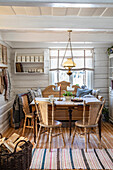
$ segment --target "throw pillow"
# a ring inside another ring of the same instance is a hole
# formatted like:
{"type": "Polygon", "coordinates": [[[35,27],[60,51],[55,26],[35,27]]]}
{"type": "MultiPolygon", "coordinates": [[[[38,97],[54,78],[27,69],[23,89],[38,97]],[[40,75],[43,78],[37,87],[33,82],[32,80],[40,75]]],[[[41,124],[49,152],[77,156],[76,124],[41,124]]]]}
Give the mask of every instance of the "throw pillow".
{"type": "Polygon", "coordinates": [[[31,103],[33,100],[33,98],[30,91],[27,93],[28,98],[28,102],[31,103]]]}
{"type": "Polygon", "coordinates": [[[42,97],[42,92],[40,88],[36,89],[38,90],[28,90],[31,94],[31,95],[34,100],[34,97],[42,97]]]}
{"type": "Polygon", "coordinates": [[[35,95],[34,94],[34,90],[31,89],[27,91],[30,92],[31,95],[34,100],[35,95]]]}
{"type": "Polygon", "coordinates": [[[87,89],[89,88],[85,85],[82,85],[81,88],[83,89],[87,89]]]}
{"type": "Polygon", "coordinates": [[[95,95],[93,96],[98,97],[100,92],[100,89],[95,89],[97,90],[93,89],[92,91],[92,95],[95,95]]]}
{"type": "Polygon", "coordinates": [[[91,89],[85,90],[87,89],[82,89],[78,88],[77,90],[76,97],[84,97],[82,96],[87,95],[91,93],[93,91],[91,89]]]}
{"type": "Polygon", "coordinates": [[[44,97],[42,95],[42,91],[39,87],[37,90],[38,94],[38,97],[44,97]]]}

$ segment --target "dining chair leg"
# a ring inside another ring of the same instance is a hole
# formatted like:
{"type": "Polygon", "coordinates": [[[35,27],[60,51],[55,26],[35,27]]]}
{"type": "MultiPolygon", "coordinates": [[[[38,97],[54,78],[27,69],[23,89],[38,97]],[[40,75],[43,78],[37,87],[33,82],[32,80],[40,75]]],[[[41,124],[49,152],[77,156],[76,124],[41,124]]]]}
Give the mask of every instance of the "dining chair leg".
{"type": "Polygon", "coordinates": [[[60,126],[60,130],[62,137],[64,145],[65,146],[66,145],[64,137],[62,128],[60,126]]]}
{"type": "Polygon", "coordinates": [[[100,128],[96,127],[96,134],[99,141],[99,147],[101,147],[101,139],[99,133],[99,129],[100,128]]]}
{"type": "Polygon", "coordinates": [[[87,128],[84,128],[85,138],[85,150],[87,153],[87,128]]]}
{"type": "Polygon", "coordinates": [[[25,129],[26,125],[26,119],[28,118],[25,117],[23,129],[22,136],[24,136],[25,129]]]}
{"type": "Polygon", "coordinates": [[[72,143],[70,144],[73,144],[76,132],[76,125],[75,127],[72,139],[72,143]]]}
{"type": "Polygon", "coordinates": [[[37,144],[38,144],[41,132],[41,128],[43,127],[40,126],[37,139],[37,144]]]}
{"type": "Polygon", "coordinates": [[[34,121],[32,117],[31,122],[31,126],[33,126],[33,135],[35,130],[34,127],[34,121]]]}
{"type": "Polygon", "coordinates": [[[88,131],[88,144],[90,141],[90,131],[88,131]]]}
{"type": "Polygon", "coordinates": [[[47,137],[46,144],[48,142],[49,136],[49,128],[47,128],[47,137]]]}
{"type": "Polygon", "coordinates": [[[49,153],[51,151],[51,147],[52,139],[52,128],[50,128],[49,139],[49,153]]]}
{"type": "Polygon", "coordinates": [[[31,123],[29,117],[27,121],[29,127],[30,126],[31,126],[32,121],[31,123]]]}
{"type": "MultiPolygon", "coordinates": [[[[37,118],[36,116],[35,123],[35,128],[34,126],[34,123],[33,126],[34,127],[35,129],[36,133],[36,138],[37,136],[37,118]]],[[[34,120],[33,119],[33,121],[34,121],[34,120]]]]}

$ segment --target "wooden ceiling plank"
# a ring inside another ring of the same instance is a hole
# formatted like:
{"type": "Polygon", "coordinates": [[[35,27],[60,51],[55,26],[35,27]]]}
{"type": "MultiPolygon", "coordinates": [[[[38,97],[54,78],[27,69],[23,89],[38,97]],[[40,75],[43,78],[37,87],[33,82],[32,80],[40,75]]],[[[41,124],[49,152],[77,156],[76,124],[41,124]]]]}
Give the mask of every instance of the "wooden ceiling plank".
{"type": "Polygon", "coordinates": [[[65,16],[66,8],[53,8],[53,16],[65,16]]]}
{"type": "Polygon", "coordinates": [[[14,10],[13,12],[12,7],[8,6],[3,6],[5,7],[1,6],[0,7],[0,15],[15,15],[14,10]]]}
{"type": "Polygon", "coordinates": [[[52,8],[50,7],[40,7],[42,12],[42,15],[51,15],[52,14],[51,10],[52,12],[52,8]]]}
{"type": "Polygon", "coordinates": [[[103,16],[109,17],[109,16],[113,17],[113,8],[106,8],[108,9],[104,12],[103,16]]]}
{"type": "Polygon", "coordinates": [[[70,16],[74,16],[72,15],[77,16],[78,13],[80,8],[67,8],[67,14],[65,15],[70,16]]]}
{"type": "Polygon", "coordinates": [[[101,14],[100,16],[103,16],[104,14],[108,9],[109,8],[105,8],[105,9],[101,14]]]}
{"type": "Polygon", "coordinates": [[[13,6],[14,12],[15,10],[16,15],[27,15],[26,11],[24,7],[21,7],[13,6]]]}
{"type": "Polygon", "coordinates": [[[93,14],[92,16],[101,16],[104,11],[106,8],[96,8],[96,9],[93,14]]]}
{"type": "Polygon", "coordinates": [[[79,16],[92,16],[96,9],[97,8],[81,8],[81,12],[80,12],[79,16]]]}
{"type": "Polygon", "coordinates": [[[37,7],[25,7],[27,15],[34,16],[39,16],[40,14],[39,8],[37,7]]]}
{"type": "Polygon", "coordinates": [[[77,16],[80,16],[81,10],[83,9],[79,8],[79,10],[77,16]]]}
{"type": "Polygon", "coordinates": [[[41,7],[38,7],[40,12],[40,15],[42,15],[42,12],[41,7]]]}

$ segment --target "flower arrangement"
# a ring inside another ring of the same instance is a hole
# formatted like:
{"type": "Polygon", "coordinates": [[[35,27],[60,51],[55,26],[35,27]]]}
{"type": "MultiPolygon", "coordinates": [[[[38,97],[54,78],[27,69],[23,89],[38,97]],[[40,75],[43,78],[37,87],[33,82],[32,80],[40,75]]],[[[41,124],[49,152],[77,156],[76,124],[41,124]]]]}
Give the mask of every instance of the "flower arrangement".
{"type": "Polygon", "coordinates": [[[108,55],[113,54],[113,46],[111,46],[111,47],[107,49],[107,53],[108,55]]]}
{"type": "Polygon", "coordinates": [[[73,96],[72,92],[66,91],[65,92],[63,95],[64,96],[73,96]]]}

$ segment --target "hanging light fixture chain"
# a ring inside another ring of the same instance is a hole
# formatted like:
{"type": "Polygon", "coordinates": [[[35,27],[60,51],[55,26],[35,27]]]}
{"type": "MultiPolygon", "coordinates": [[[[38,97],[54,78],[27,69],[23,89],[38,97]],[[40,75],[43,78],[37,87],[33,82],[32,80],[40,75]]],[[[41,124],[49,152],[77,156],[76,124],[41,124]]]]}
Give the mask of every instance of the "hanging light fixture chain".
{"type": "MultiPolygon", "coordinates": [[[[63,57],[61,65],[63,64],[64,59],[66,55],[67,50],[69,45],[70,40],[68,38],[68,41],[64,55],[64,57],[63,57]]],[[[70,32],[69,31],[69,33],[70,33],[70,32]]]]}
{"type": "Polygon", "coordinates": [[[64,56],[62,60],[62,63],[63,67],[68,68],[68,71],[67,73],[70,77],[71,73],[72,75],[71,68],[76,66],[75,62],[74,64],[73,55],[72,49],[71,38],[71,34],[72,30],[68,30],[69,36],[67,45],[65,51],[64,56]],[[69,57],[67,57],[67,61],[63,63],[65,56],[66,58],[66,54],[68,47],[69,45],[69,48],[71,56],[69,57]]]}

